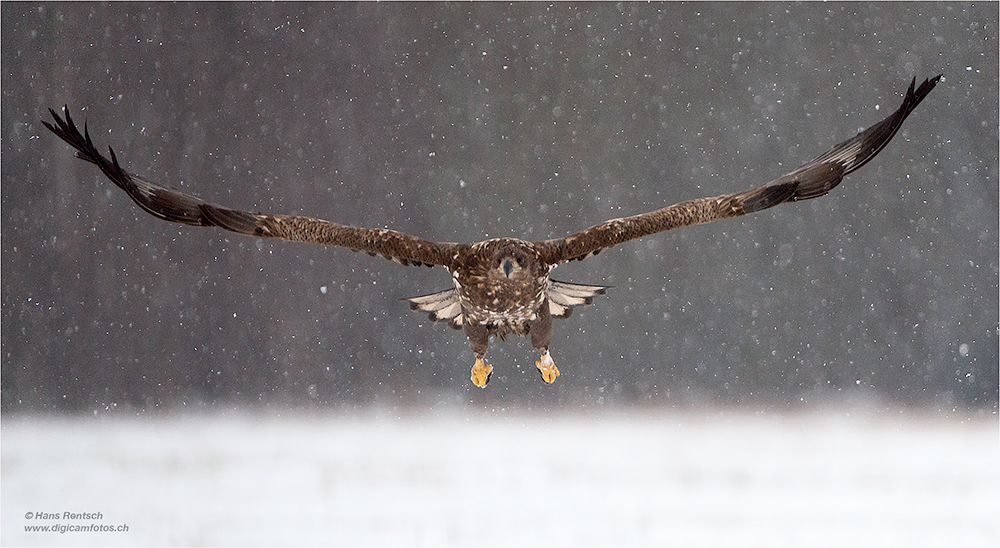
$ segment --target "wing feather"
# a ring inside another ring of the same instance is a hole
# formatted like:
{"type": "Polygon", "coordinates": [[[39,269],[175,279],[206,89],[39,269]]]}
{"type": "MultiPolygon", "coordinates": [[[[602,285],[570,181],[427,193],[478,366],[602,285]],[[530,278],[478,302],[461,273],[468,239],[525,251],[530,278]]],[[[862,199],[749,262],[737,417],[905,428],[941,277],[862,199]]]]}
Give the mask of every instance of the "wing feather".
{"type": "Polygon", "coordinates": [[[839,184],[843,176],[856,170],[872,159],[886,146],[902,125],[904,120],[939,82],[941,75],[925,80],[916,90],[914,77],[900,107],[885,119],[809,161],[794,171],[760,187],[741,192],[683,202],[648,213],[607,221],[565,238],[533,243],[546,263],[551,265],[573,260],[581,260],[606,248],[640,237],[680,227],[694,225],[756,212],[787,202],[799,201],[823,196],[839,184]]]}
{"type": "Polygon", "coordinates": [[[451,266],[463,249],[469,247],[462,244],[436,243],[393,230],[360,228],[303,216],[273,215],[240,211],[211,204],[197,197],[155,184],[126,171],[121,167],[113,150],[109,148],[110,159],[103,156],[92,142],[86,124],[82,135],[64,106],[65,120],[50,108],[55,124],[43,123],[47,128],[76,149],[77,157],[98,166],[104,174],[145,211],[163,220],[197,226],[214,226],[238,233],[262,237],[274,237],[292,241],[334,245],[385,257],[405,265],[451,266]]]}
{"type": "Polygon", "coordinates": [[[568,318],[572,313],[574,306],[584,306],[592,304],[594,296],[604,295],[609,286],[586,285],[559,281],[550,279],[548,283],[548,289],[547,293],[550,315],[557,318],[568,318]]]}

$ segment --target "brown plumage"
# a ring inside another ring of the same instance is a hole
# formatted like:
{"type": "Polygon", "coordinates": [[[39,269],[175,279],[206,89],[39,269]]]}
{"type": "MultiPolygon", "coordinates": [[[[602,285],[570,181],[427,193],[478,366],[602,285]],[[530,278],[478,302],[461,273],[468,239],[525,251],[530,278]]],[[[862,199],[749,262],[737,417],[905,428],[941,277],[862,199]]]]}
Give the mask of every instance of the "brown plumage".
{"type": "Polygon", "coordinates": [[[548,277],[555,266],[563,262],[581,259],[623,242],[672,229],[757,212],[777,205],[826,195],[846,175],[866,164],[886,146],[908,116],[941,79],[941,74],[916,87],[913,79],[900,107],[886,118],[788,174],[759,187],[740,192],[682,202],[652,212],[606,221],[570,236],[533,243],[513,238],[498,238],[472,244],[437,243],[392,230],[359,228],[308,217],[244,212],[207,203],[201,199],[150,182],[121,168],[113,149],[108,159],[99,153],[85,128],[81,135],[65,107],[63,119],[50,109],[56,124],[42,124],[76,149],[76,156],[94,164],[144,210],[164,220],[198,226],[214,226],[242,234],[338,246],[382,256],[405,265],[444,266],[452,275],[454,288],[410,299],[412,309],[428,312],[431,321],[444,321],[466,333],[476,357],[471,379],[478,386],[485,386],[493,369],[484,362],[490,335],[502,338],[508,334],[528,336],[541,357],[535,362],[545,381],[551,384],[559,374],[548,352],[552,317],[567,318],[575,306],[590,304],[594,296],[604,294],[606,287],[558,282],[548,277]]]}

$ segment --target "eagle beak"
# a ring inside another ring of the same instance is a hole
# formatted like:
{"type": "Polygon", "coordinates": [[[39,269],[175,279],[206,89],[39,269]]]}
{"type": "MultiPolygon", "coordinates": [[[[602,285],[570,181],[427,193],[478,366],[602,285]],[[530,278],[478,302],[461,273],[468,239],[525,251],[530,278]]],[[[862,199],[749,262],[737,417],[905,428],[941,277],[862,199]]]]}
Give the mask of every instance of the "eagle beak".
{"type": "Polygon", "coordinates": [[[507,278],[511,278],[510,277],[515,268],[513,260],[509,258],[505,258],[503,262],[502,268],[504,273],[507,278]]]}

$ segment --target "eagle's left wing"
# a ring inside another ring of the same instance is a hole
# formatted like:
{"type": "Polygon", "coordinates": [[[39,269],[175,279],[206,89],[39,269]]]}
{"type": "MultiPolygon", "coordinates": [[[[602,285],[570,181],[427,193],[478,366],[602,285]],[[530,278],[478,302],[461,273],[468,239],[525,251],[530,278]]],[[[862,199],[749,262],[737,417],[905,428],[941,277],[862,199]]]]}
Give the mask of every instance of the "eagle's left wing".
{"type": "Polygon", "coordinates": [[[546,263],[552,265],[571,260],[581,260],[606,248],[640,237],[676,228],[757,212],[784,203],[824,196],[842,180],[843,176],[858,169],[880,152],[897,132],[906,118],[935,86],[942,76],[938,76],[925,81],[915,90],[915,78],[911,83],[901,106],[884,120],[841,143],[792,172],[760,187],[740,192],[714,197],[697,199],[680,203],[648,213],[607,221],[565,238],[533,243],[546,263]]]}
{"type": "Polygon", "coordinates": [[[291,241],[307,242],[338,246],[382,256],[403,264],[452,266],[469,246],[463,244],[437,243],[392,230],[355,227],[303,216],[250,213],[211,204],[197,197],[152,183],[136,175],[128,173],[120,166],[113,150],[109,148],[110,160],[100,154],[93,143],[85,126],[83,135],[77,128],[64,106],[65,119],[60,118],[53,110],[49,109],[55,121],[55,126],[43,121],[46,127],[77,150],[77,157],[97,165],[108,178],[129,195],[136,204],[149,213],[163,220],[197,226],[213,226],[239,233],[263,237],[276,237],[291,241]]]}

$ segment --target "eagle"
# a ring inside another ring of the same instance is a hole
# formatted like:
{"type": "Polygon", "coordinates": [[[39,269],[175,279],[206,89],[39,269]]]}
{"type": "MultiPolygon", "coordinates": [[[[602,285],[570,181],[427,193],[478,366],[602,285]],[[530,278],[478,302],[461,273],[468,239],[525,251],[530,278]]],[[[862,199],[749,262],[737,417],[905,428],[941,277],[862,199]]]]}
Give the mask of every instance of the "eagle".
{"type": "Polygon", "coordinates": [[[757,212],[785,203],[825,196],[848,174],[865,165],[887,145],[909,115],[942,78],[942,74],[916,85],[914,76],[899,108],[881,121],[781,177],[756,188],[728,194],[685,201],[650,212],[606,221],[563,238],[532,242],[514,238],[496,238],[474,243],[438,243],[390,229],[355,227],[303,216],[245,212],[209,203],[197,197],[153,183],[122,168],[112,147],[107,158],[93,144],[86,123],[82,135],[64,105],[62,117],[49,108],[55,124],[41,123],[76,150],[76,157],[94,164],[144,211],[166,221],[196,226],[215,227],[247,235],[337,246],[386,258],[404,265],[443,266],[452,276],[452,288],[409,299],[411,309],[426,312],[432,322],[444,322],[466,334],[475,357],[470,379],[475,386],[486,387],[494,368],[485,362],[490,336],[503,337],[512,334],[529,338],[539,357],[535,364],[545,383],[552,384],[560,374],[549,352],[553,318],[568,318],[575,307],[592,304],[594,297],[605,294],[607,287],[558,281],[549,277],[557,265],[595,255],[612,246],[663,231],[757,212]]]}

